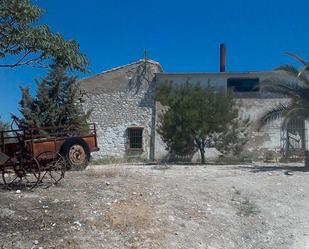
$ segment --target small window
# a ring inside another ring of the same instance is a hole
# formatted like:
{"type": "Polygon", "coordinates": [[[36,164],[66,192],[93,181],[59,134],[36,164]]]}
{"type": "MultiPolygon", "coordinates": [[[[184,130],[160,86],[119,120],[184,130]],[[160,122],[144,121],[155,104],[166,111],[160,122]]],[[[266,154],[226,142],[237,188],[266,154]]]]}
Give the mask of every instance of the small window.
{"type": "Polygon", "coordinates": [[[235,92],[255,92],[259,91],[259,78],[229,78],[227,81],[227,88],[232,90],[235,92]]]}
{"type": "Polygon", "coordinates": [[[143,147],[143,128],[139,127],[135,127],[131,128],[128,128],[129,147],[131,149],[142,149],[143,147]]]}

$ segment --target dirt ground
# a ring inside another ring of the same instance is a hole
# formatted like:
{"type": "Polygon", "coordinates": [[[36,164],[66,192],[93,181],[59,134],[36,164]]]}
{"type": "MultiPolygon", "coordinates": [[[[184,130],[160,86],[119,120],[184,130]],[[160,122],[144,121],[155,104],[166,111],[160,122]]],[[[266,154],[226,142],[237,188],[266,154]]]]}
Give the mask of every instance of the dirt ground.
{"type": "Polygon", "coordinates": [[[126,165],[91,166],[80,172],[68,172],[64,180],[58,185],[46,189],[39,187],[30,192],[26,191],[17,192],[0,189],[0,248],[42,248],[83,248],[102,248],[106,249],[125,248],[135,249],[144,248],[184,248],[201,248],[218,249],[225,248],[296,249],[309,248],[309,173],[294,165],[260,165],[202,166],[150,165],[146,166],[126,165]]]}

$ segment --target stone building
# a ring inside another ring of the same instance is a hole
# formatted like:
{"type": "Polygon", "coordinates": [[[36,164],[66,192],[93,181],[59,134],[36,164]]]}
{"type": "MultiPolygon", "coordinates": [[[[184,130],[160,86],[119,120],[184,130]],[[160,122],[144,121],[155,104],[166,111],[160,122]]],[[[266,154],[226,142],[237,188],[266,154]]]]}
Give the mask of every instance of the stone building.
{"type": "Polygon", "coordinates": [[[90,122],[95,122],[97,129],[98,140],[100,151],[95,154],[95,158],[110,157],[115,157],[136,156],[148,159],[154,159],[154,153],[155,109],[154,93],[155,87],[155,74],[163,72],[162,68],[159,63],[151,60],[141,60],[136,62],[109,70],[80,81],[80,90],[83,94],[83,105],[86,110],[91,110],[90,122]]]}
{"type": "MultiPolygon", "coordinates": [[[[281,120],[274,121],[259,129],[259,121],[264,113],[281,103],[283,104],[288,102],[288,99],[278,95],[276,96],[267,92],[263,92],[259,89],[259,85],[263,80],[276,77],[276,78],[285,77],[278,72],[272,71],[267,71],[263,72],[229,72],[207,73],[160,73],[156,75],[156,84],[165,84],[168,82],[175,84],[182,84],[187,82],[193,85],[198,83],[202,85],[209,85],[215,88],[229,90],[233,90],[241,116],[245,119],[249,118],[250,122],[249,131],[249,140],[245,148],[245,153],[255,158],[263,158],[268,154],[272,154],[272,157],[280,158],[283,152],[291,154],[291,141],[286,141],[295,133],[300,133],[302,128],[304,129],[304,123],[294,122],[299,126],[295,126],[296,129],[287,131],[283,129],[281,120]]],[[[157,158],[161,158],[167,155],[163,143],[157,134],[156,139],[155,153],[157,158]]],[[[301,152],[304,147],[305,136],[294,141],[293,148],[301,152]]],[[[157,117],[161,112],[160,106],[157,102],[157,117]]],[[[210,149],[210,158],[214,152],[210,149]]]]}
{"type": "MultiPolygon", "coordinates": [[[[275,71],[259,72],[230,72],[208,73],[164,73],[159,63],[151,60],[141,60],[134,63],[115,68],[79,81],[81,91],[86,96],[83,100],[85,110],[93,110],[89,121],[96,123],[98,131],[98,138],[100,150],[94,157],[117,157],[136,156],[152,160],[159,160],[168,156],[165,146],[157,132],[156,127],[159,121],[159,116],[162,111],[162,106],[154,101],[154,92],[157,85],[166,83],[181,84],[187,82],[191,84],[209,84],[215,87],[233,90],[242,116],[250,119],[249,141],[246,146],[245,151],[254,155],[259,158],[265,157],[267,153],[271,153],[278,158],[283,154],[288,155],[292,151],[294,155],[303,151],[306,145],[306,138],[307,134],[305,120],[295,120],[291,122],[290,129],[283,129],[281,120],[273,122],[258,130],[257,125],[259,119],[265,112],[280,103],[287,103],[288,99],[281,96],[275,96],[259,90],[259,83],[267,78],[278,77],[286,77],[275,71]]],[[[208,150],[206,155],[211,156],[216,153],[212,150],[208,150]]]]}

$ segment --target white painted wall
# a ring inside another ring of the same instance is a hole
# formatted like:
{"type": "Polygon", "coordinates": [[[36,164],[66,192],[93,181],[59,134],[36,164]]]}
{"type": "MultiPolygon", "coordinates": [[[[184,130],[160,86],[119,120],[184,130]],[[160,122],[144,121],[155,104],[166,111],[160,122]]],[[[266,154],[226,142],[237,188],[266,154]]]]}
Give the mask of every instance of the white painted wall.
{"type": "MultiPolygon", "coordinates": [[[[281,120],[274,121],[266,125],[262,129],[258,130],[258,126],[259,120],[264,113],[281,103],[287,103],[289,100],[285,98],[274,97],[267,93],[259,93],[253,92],[249,93],[241,93],[239,98],[235,98],[241,115],[244,119],[249,118],[251,122],[249,129],[249,140],[244,150],[260,158],[264,157],[266,152],[269,151],[279,154],[281,149],[281,120]]],[[[171,81],[174,84],[181,84],[187,82],[194,84],[198,83],[206,85],[209,84],[217,88],[226,88],[228,78],[234,78],[241,77],[260,78],[260,81],[276,76],[277,74],[273,72],[258,72],[254,73],[219,73],[201,74],[197,73],[189,74],[159,74],[157,77],[157,84],[164,84],[171,81]]],[[[167,155],[164,144],[159,135],[156,134],[155,146],[156,158],[159,159],[167,155]]],[[[208,157],[218,156],[214,150],[209,150],[204,154],[208,157]]],[[[162,112],[162,107],[157,103],[157,123],[162,112]]]]}

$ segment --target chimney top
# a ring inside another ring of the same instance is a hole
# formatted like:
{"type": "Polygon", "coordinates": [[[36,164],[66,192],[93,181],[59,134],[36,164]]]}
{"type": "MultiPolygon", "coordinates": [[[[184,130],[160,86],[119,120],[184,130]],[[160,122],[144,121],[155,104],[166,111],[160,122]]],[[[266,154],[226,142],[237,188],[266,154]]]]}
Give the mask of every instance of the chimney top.
{"type": "Polygon", "coordinates": [[[225,44],[221,43],[220,46],[220,72],[225,72],[225,64],[226,62],[225,63],[226,58],[224,57],[226,57],[226,53],[225,44]]]}

